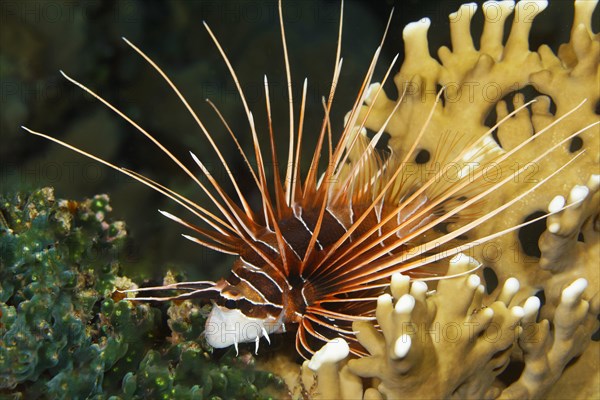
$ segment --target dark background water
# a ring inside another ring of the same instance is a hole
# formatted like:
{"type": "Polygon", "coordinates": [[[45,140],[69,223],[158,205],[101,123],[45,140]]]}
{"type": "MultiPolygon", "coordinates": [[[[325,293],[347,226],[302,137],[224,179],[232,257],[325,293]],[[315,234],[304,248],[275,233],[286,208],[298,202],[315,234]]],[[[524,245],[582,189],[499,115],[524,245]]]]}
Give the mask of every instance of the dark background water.
{"type": "MultiPolygon", "coordinates": [[[[163,196],[126,177],[48,141],[24,134],[18,127],[24,125],[75,144],[118,165],[133,169],[178,191],[208,207],[209,201],[175,164],[130,125],[59,75],[60,69],[96,91],[162,141],[194,171],[198,171],[187,151],[196,153],[221,182],[227,179],[213,152],[197,125],[159,75],[120,39],[125,36],[155,60],[175,82],[210,131],[231,166],[237,180],[252,202],[259,205],[259,196],[239,154],[219,120],[204,100],[207,96],[218,106],[247,151],[252,148],[248,123],[232,79],[201,21],[207,22],[221,42],[239,76],[262,139],[267,139],[266,118],[263,91],[263,74],[269,75],[275,131],[282,158],[287,145],[287,95],[276,1],[197,1],[193,0],[155,1],[130,0],[114,1],[36,1],[4,0],[0,1],[0,158],[0,183],[3,191],[53,185],[59,198],[81,199],[99,193],[109,193],[114,207],[113,218],[126,220],[133,241],[125,256],[126,271],[136,265],[148,278],[159,279],[169,267],[185,270],[192,279],[221,277],[232,261],[182,238],[179,234],[188,231],[155,212],[159,208],[195,220],[163,196]]],[[[334,135],[340,131],[344,113],[350,108],[382,34],[392,6],[396,9],[375,80],[379,80],[395,54],[402,51],[402,27],[427,15],[433,21],[429,32],[430,50],[450,43],[447,15],[458,8],[460,1],[346,1],[342,53],[344,64],[332,117],[334,135]]],[[[339,1],[310,0],[283,2],[296,104],[304,77],[309,79],[305,128],[306,154],[310,155],[323,117],[321,97],[328,94],[335,53],[339,10],[339,1]]],[[[567,40],[572,17],[572,4],[567,1],[554,2],[538,19],[532,31],[532,48],[549,42],[556,52],[558,44],[567,40]]],[[[480,10],[474,19],[474,32],[479,32],[483,18],[480,10]]],[[[393,85],[385,86],[391,98],[396,96],[393,85]]],[[[231,185],[224,185],[231,194],[231,185]]]]}

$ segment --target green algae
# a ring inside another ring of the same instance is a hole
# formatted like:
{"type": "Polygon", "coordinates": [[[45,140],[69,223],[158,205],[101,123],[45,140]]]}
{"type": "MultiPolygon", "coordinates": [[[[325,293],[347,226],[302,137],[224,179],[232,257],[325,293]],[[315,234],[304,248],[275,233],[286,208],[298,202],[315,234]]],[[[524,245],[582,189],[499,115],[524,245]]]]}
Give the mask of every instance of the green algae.
{"type": "Polygon", "coordinates": [[[142,399],[267,398],[282,387],[281,380],[272,374],[255,369],[252,356],[236,358],[227,353],[217,361],[201,337],[208,307],[185,302],[177,304],[152,304],[127,301],[117,290],[135,287],[129,278],[119,275],[120,265],[129,241],[124,222],[110,220],[109,196],[99,195],[82,202],[55,200],[51,187],[31,192],[0,196],[1,223],[0,246],[0,398],[23,399],[142,399]]]}

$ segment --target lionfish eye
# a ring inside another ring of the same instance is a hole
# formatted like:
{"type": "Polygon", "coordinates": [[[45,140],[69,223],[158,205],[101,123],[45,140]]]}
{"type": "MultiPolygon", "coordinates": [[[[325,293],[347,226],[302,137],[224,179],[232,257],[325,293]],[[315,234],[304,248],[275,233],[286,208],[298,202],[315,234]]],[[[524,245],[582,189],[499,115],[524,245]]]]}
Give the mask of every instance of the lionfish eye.
{"type": "Polygon", "coordinates": [[[237,308],[238,301],[231,299],[229,299],[225,301],[224,306],[229,309],[233,309],[237,308]]]}

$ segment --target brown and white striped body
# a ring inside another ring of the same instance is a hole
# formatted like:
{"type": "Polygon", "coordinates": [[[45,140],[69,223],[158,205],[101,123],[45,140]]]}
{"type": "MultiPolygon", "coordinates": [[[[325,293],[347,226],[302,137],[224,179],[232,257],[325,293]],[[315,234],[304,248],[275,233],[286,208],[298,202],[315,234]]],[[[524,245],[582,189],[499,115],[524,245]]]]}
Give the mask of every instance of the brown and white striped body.
{"type": "MultiPolygon", "coordinates": [[[[384,293],[389,280],[385,278],[369,282],[363,289],[352,292],[345,291],[346,279],[341,279],[343,271],[327,274],[320,273],[339,264],[324,263],[318,269],[309,266],[319,264],[331,250],[335,250],[334,254],[341,255],[352,249],[352,242],[361,239],[373,247],[348,263],[347,267],[361,265],[362,259],[371,256],[377,259],[384,259],[410,252],[413,245],[408,243],[391,250],[391,245],[434,219],[436,214],[429,211],[429,216],[417,220],[410,218],[427,204],[426,195],[386,223],[381,218],[392,213],[391,207],[384,204],[367,212],[366,217],[341,246],[337,243],[355,223],[355,216],[362,216],[366,207],[350,204],[344,208],[325,208],[307,267],[302,270],[302,264],[319,220],[319,210],[304,208],[299,204],[293,205],[291,215],[279,221],[279,230],[286,247],[288,275],[266,263],[260,255],[250,250],[243,254],[234,262],[230,276],[214,284],[220,292],[207,321],[205,336],[211,347],[222,348],[244,342],[255,341],[257,350],[259,338],[293,329],[299,332],[297,338],[299,351],[307,349],[306,357],[315,350],[313,342],[322,342],[337,336],[342,335],[353,342],[351,323],[356,319],[372,319],[378,296],[384,293]],[[405,228],[397,230],[403,223],[405,228]]],[[[257,246],[278,264],[282,262],[275,231],[266,228],[256,238],[257,246]]],[[[427,276],[427,271],[414,271],[414,276],[427,276]]],[[[429,236],[420,234],[420,241],[429,236]]]]}

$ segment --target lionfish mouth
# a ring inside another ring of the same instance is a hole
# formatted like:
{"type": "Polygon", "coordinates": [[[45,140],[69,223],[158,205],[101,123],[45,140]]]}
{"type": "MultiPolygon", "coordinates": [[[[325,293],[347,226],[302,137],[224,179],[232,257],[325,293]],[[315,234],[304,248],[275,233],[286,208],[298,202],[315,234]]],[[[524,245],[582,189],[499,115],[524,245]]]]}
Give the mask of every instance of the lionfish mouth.
{"type": "MultiPolygon", "coordinates": [[[[57,143],[115,169],[164,195],[194,215],[202,223],[196,224],[161,210],[163,215],[195,232],[195,236],[183,235],[188,239],[213,250],[238,256],[229,277],[217,281],[183,282],[164,286],[128,290],[124,292],[177,290],[179,294],[173,296],[129,298],[136,301],[201,299],[214,302],[206,329],[208,342],[214,347],[238,346],[239,342],[255,342],[257,350],[260,338],[286,330],[288,325],[296,326],[296,347],[299,354],[309,358],[323,342],[340,336],[350,341],[350,351],[357,355],[365,354],[353,334],[352,323],[358,320],[373,320],[378,297],[386,292],[391,277],[401,273],[415,280],[450,279],[444,259],[465,257],[471,267],[469,273],[481,266],[464,254],[470,249],[544,218],[549,214],[478,238],[468,234],[519,201],[566,168],[583,153],[575,155],[559,169],[522,188],[501,205],[490,210],[484,207],[486,199],[527,169],[527,164],[515,170],[510,160],[513,155],[578,110],[583,102],[510,150],[501,149],[492,138],[492,132],[532,103],[522,104],[486,131],[468,140],[449,134],[438,135],[439,148],[434,161],[443,167],[427,176],[413,173],[418,167],[415,158],[424,137],[438,134],[430,129],[430,123],[446,90],[442,87],[413,140],[402,153],[383,154],[376,148],[405,98],[405,90],[373,136],[367,137],[365,124],[393,69],[398,55],[388,67],[380,83],[372,83],[389,22],[364,77],[352,108],[348,113],[338,143],[333,145],[330,115],[342,67],[341,51],[342,47],[343,3],[340,14],[337,48],[330,91],[324,103],[324,115],[307,174],[301,171],[303,132],[308,81],[304,79],[299,109],[293,93],[282,6],[279,0],[279,17],[288,88],[289,110],[288,151],[283,174],[275,167],[272,184],[267,181],[266,162],[279,165],[272,122],[269,83],[265,75],[264,82],[270,148],[266,153],[259,144],[259,131],[234,68],[212,30],[204,23],[234,81],[245,111],[252,137],[256,168],[251,167],[250,158],[214,103],[209,101],[248,167],[253,181],[260,193],[261,210],[252,209],[224,156],[200,118],[175,85],[156,63],[127,39],[122,39],[152,66],[171,88],[194,119],[222,164],[235,191],[233,198],[209,172],[201,160],[192,153],[191,158],[209,183],[203,183],[190,168],[151,134],[98,94],[61,71],[64,77],[97,99],[134,127],[176,163],[210,199],[219,212],[213,212],[179,193],[136,172],[120,167],[53,137],[25,128],[29,132],[57,143]],[[493,163],[501,174],[499,179],[485,180],[485,167],[493,163]],[[456,171],[453,179],[442,179],[449,169],[456,171]],[[318,176],[321,159],[326,157],[324,172],[318,176]]],[[[595,123],[543,148],[531,162],[536,163],[595,123]]],[[[410,35],[417,27],[408,25],[404,35],[410,35]]],[[[560,212],[572,204],[551,211],[560,212]]]]}

